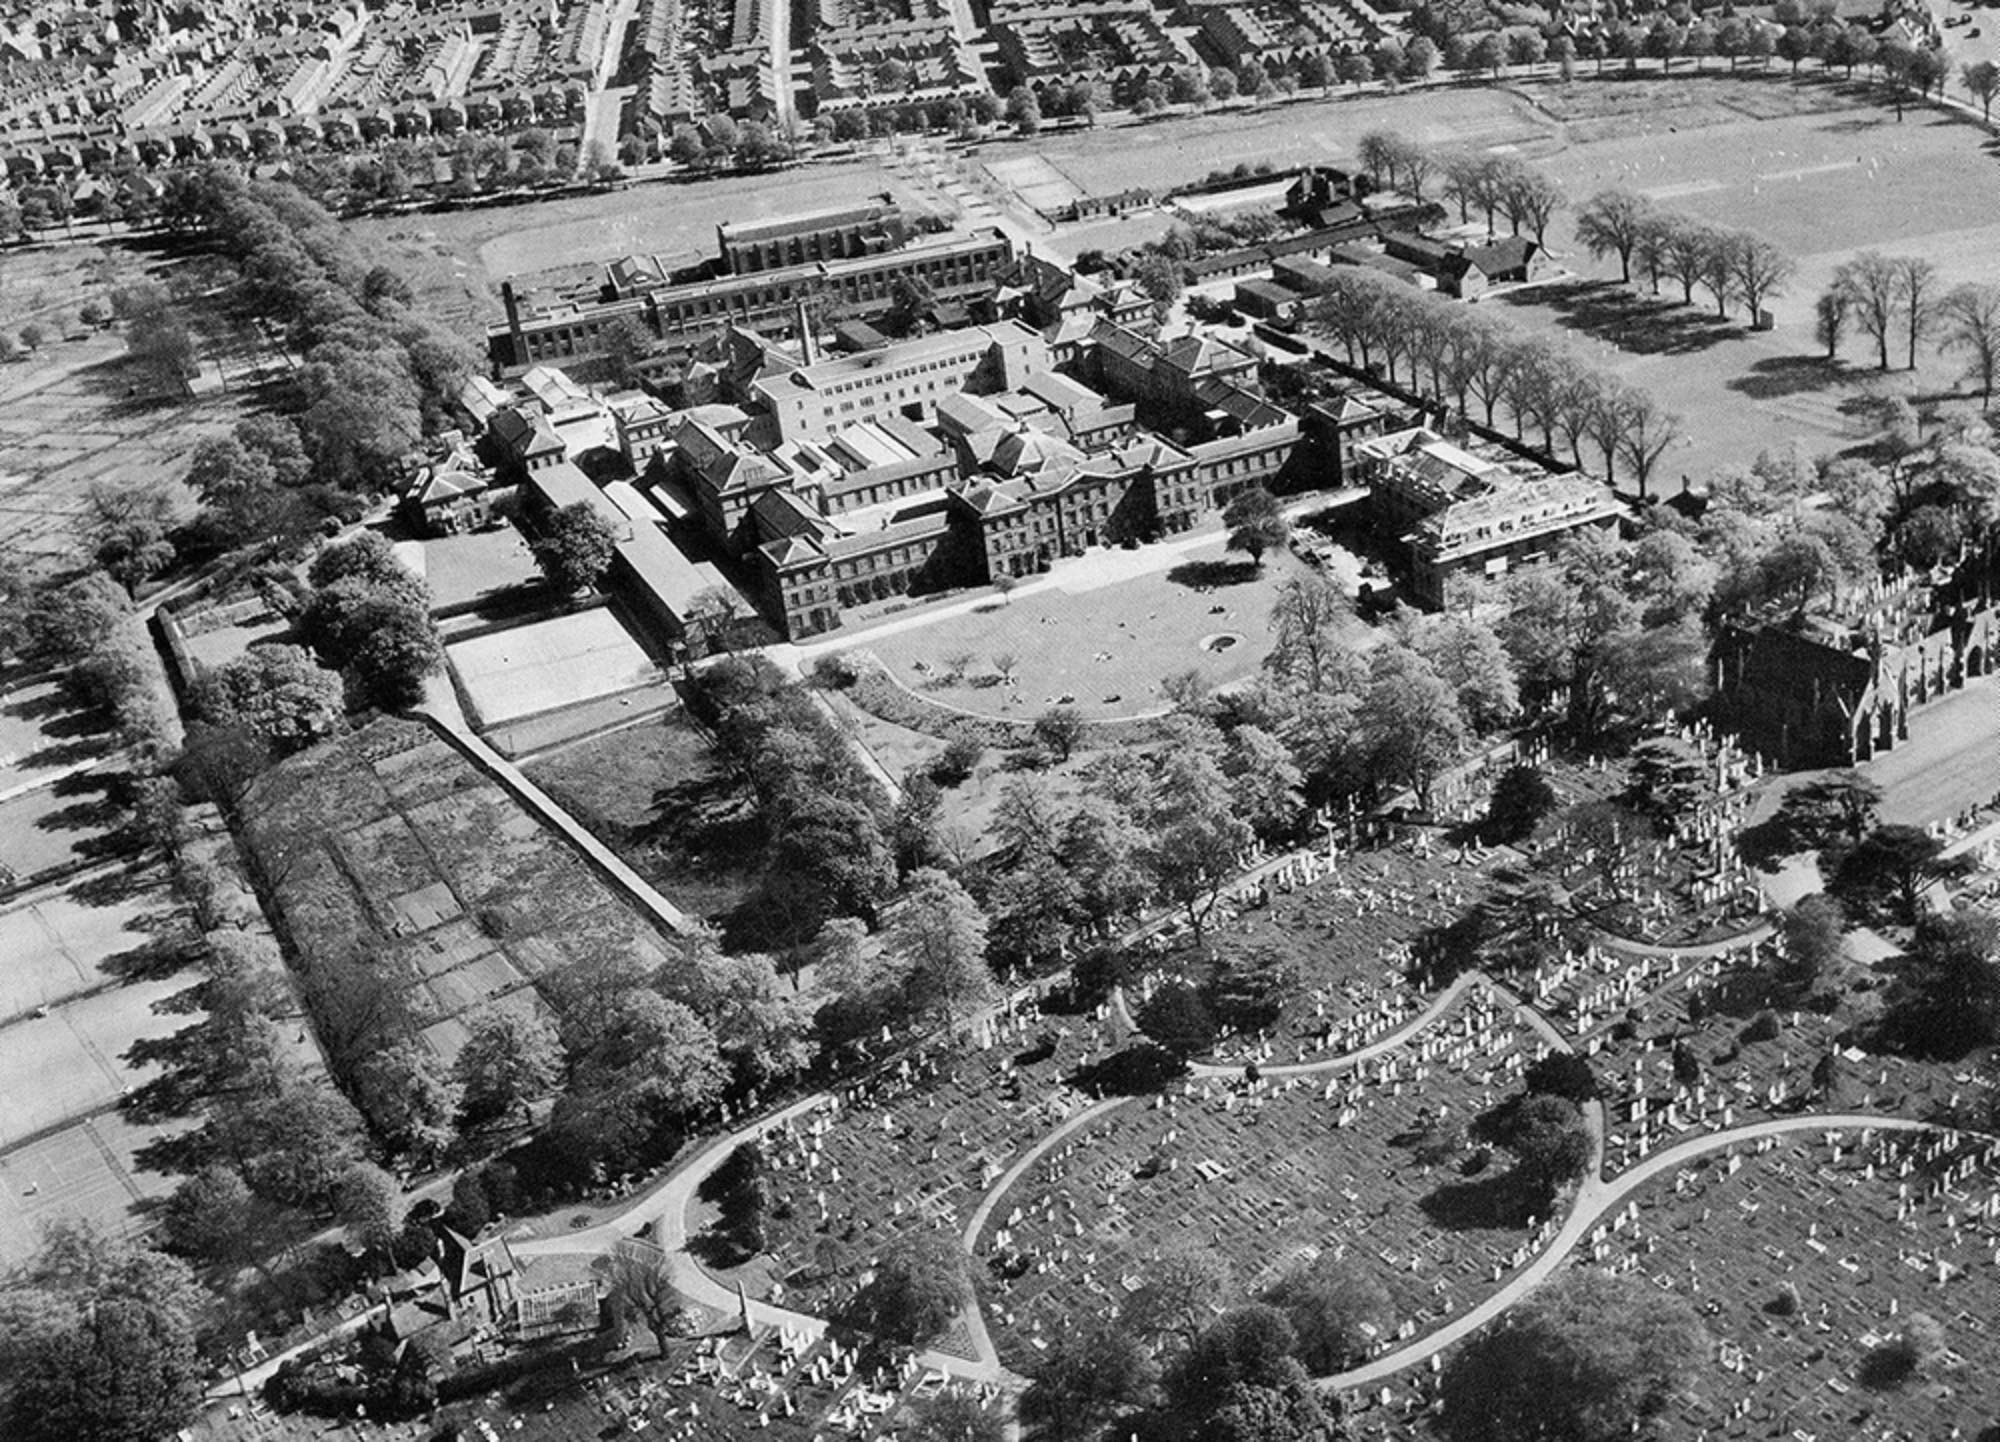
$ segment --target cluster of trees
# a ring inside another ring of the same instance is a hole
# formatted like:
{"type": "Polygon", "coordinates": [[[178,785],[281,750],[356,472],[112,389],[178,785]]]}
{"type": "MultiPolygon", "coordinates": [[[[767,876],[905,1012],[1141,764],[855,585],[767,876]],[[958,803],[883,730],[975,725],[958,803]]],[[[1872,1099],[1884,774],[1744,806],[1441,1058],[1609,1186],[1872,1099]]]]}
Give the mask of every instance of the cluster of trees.
{"type": "Polygon", "coordinates": [[[1543,172],[1515,158],[1481,151],[1437,151],[1392,131],[1375,131],[1365,134],[1357,146],[1357,159],[1377,185],[1399,190],[1417,200],[1425,200],[1432,182],[1437,181],[1440,194],[1457,206],[1461,224],[1468,223],[1473,212],[1483,213],[1488,234],[1496,233],[1498,219],[1505,217],[1512,234],[1530,233],[1539,245],[1545,243],[1547,227],[1567,200],[1559,185],[1543,172]]]}
{"type": "Polygon", "coordinates": [[[388,540],[372,530],[321,550],[307,570],[312,590],[299,621],[299,630],[326,666],[351,677],[355,702],[392,710],[404,709],[421,699],[425,680],[443,665],[443,646],[431,614],[431,599],[427,585],[398,561],[388,540]]]}
{"type": "Polygon", "coordinates": [[[288,327],[290,343],[305,361],[294,377],[291,410],[314,481],[336,491],[365,494],[389,488],[399,460],[442,422],[474,364],[465,342],[415,310],[407,283],[394,269],[373,262],[317,202],[290,185],[254,181],[219,166],[171,175],[164,216],[175,230],[203,235],[235,265],[239,286],[258,313],[288,327]]]}
{"type": "Polygon", "coordinates": [[[1629,473],[1641,497],[1646,496],[1656,465],[1681,436],[1679,418],[1661,410],[1646,392],[1586,365],[1569,350],[1544,337],[1526,335],[1480,312],[1410,287],[1381,272],[1363,267],[1342,267],[1312,305],[1313,324],[1344,349],[1350,363],[1408,388],[1436,404],[1468,415],[1476,402],[1490,428],[1504,406],[1519,437],[1533,426],[1550,455],[1566,452],[1580,469],[1588,446],[1608,482],[1629,473]]]}
{"type": "Polygon", "coordinates": [[[1990,398],[2000,369],[2000,285],[1969,283],[1946,289],[1933,262],[1917,257],[1890,257],[1868,250],[1839,265],[1829,286],[1816,301],[1816,329],[1830,360],[1838,357],[1840,344],[1850,327],[1874,344],[1880,370],[1891,369],[1891,345],[1900,339],[1905,365],[1914,369],[1921,344],[1930,340],[1941,353],[1964,355],[1968,377],[1985,397],[1990,398]]]}
{"type": "Polygon", "coordinates": [[[792,158],[793,146],[789,136],[759,121],[736,122],[723,113],[706,117],[699,127],[687,124],[675,125],[662,147],[666,157],[687,168],[712,171],[734,167],[756,169],[779,164],[792,158]]]}
{"type": "Polygon", "coordinates": [[[1692,304],[1696,285],[1707,288],[1716,303],[1718,316],[1727,318],[1732,301],[1741,299],[1754,325],[1768,299],[1782,293],[1795,268],[1794,262],[1771,242],[1748,231],[1718,226],[1656,207],[1648,198],[1615,188],[1597,193],[1577,214],[1578,238],[1593,258],[1618,257],[1622,282],[1631,283],[1635,264],[1646,273],[1654,295],[1660,292],[1662,278],[1670,278],[1681,286],[1683,303],[1692,304]]]}
{"type": "Polygon", "coordinates": [[[197,548],[222,549],[261,544],[287,549],[321,528],[357,520],[366,503],[357,495],[324,482],[307,453],[297,420],[288,414],[261,414],[244,418],[230,432],[205,438],[192,452],[185,480],[202,507],[189,530],[189,539],[197,548]]]}

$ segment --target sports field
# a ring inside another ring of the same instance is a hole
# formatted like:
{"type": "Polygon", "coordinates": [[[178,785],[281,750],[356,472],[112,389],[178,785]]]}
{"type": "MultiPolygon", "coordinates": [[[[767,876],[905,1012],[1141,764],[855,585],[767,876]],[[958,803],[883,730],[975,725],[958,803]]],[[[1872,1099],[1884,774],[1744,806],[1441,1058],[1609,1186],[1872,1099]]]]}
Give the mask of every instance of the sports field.
{"type": "Polygon", "coordinates": [[[0,1022],[9,1021],[107,984],[100,964],[106,959],[129,953],[151,940],[144,924],[160,899],[142,894],[108,901],[85,901],[68,890],[42,893],[0,909],[0,1022]]]}
{"type": "Polygon", "coordinates": [[[614,611],[601,607],[451,644],[446,654],[481,724],[497,724],[591,700],[645,684],[657,676],[657,668],[614,611]]]}

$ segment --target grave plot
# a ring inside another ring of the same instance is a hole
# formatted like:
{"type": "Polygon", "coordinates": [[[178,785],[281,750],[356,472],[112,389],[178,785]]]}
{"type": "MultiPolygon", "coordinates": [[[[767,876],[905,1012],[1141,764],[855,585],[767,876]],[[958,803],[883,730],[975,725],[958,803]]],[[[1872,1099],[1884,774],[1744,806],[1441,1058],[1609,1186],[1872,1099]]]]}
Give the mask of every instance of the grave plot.
{"type": "MultiPolygon", "coordinates": [[[[1630,1004],[1642,1012],[1642,1021],[1600,1026],[1583,1045],[1603,1089],[1607,1118],[1606,1175],[1615,1174],[1686,1137],[1817,1109],[1925,1118],[1956,1105],[1961,1087],[1948,1066],[1891,1055],[1863,1053],[1840,1040],[1854,1019],[1840,1011],[1828,1014],[1802,1009],[1724,1009],[1720,1001],[1750,962],[1713,959],[1696,964],[1682,983],[1652,990],[1630,1004]]],[[[1623,1017],[1627,1004],[1607,1008],[1623,1017]]]]}
{"type": "Polygon", "coordinates": [[[1259,1036],[1226,1038],[1215,1054],[1219,1062],[1308,1063],[1354,1050],[1419,1013],[1428,998],[1404,977],[1414,939],[1457,918],[1485,890],[1489,858],[1480,853],[1419,852],[1402,847],[1342,854],[1328,867],[1322,854],[1239,893],[1212,927],[1212,947],[1225,960],[1277,961],[1288,967],[1295,980],[1276,1023],[1259,1036]]]}
{"type": "Polygon", "coordinates": [[[1812,1436],[1829,1439],[1970,1437],[1993,1422],[1991,1381],[2000,1357],[2000,1142],[1968,1134],[1846,1132],[1774,1140],[1689,1169],[1643,1193],[1592,1236],[1592,1259],[1601,1265],[1640,1272],[1692,1300],[1719,1344],[1715,1364],[1668,1410],[1665,1437],[1812,1436]],[[1895,1344],[1907,1335],[1925,1356],[1906,1357],[1895,1344]]]}
{"type": "Polygon", "coordinates": [[[1162,1096],[1131,1101],[1060,1141],[1001,1197],[975,1248],[985,1318],[1005,1364],[1028,1369],[1052,1339],[1089,1317],[1114,1315],[1162,1249],[1175,1243],[1219,1251],[1230,1260],[1235,1287],[1243,1297],[1256,1296],[1286,1272],[1329,1249],[1344,1249],[1377,1276],[1392,1298],[1397,1326],[1381,1345],[1424,1333],[1486,1296],[1536,1252],[1554,1224],[1445,1228],[1426,1214],[1425,1199],[1463,1184],[1459,1171],[1421,1166],[1410,1147],[1434,1120],[1467,1121],[1506,1095],[1537,1052],[1536,1042],[1483,995],[1470,996],[1408,1046],[1350,1072],[1233,1084],[1209,1077],[1181,1083],[1162,1096]]]}
{"type": "Polygon", "coordinates": [[[733,1284],[740,1274],[747,1291],[822,1316],[852,1295],[862,1275],[892,1237],[926,1227],[959,1235],[988,1189],[1011,1162],[1090,1100],[1064,1082],[1079,1064],[1112,1050],[1114,1034],[1099,1016],[1056,1016],[1027,1008],[1000,1019],[983,1048],[963,1056],[928,1051],[869,1080],[844,1087],[817,1111],[769,1134],[764,1145],[769,1196],[766,1254],[756,1263],[725,1274],[733,1284]]]}

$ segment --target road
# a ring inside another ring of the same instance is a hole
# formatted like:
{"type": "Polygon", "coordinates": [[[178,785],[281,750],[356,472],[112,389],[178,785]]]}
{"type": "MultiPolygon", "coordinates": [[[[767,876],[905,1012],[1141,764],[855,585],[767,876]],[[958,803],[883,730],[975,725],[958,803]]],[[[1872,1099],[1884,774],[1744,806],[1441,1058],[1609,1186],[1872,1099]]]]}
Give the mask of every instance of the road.
{"type": "Polygon", "coordinates": [[[761,0],[764,5],[775,111],[774,130],[781,136],[791,134],[797,122],[795,103],[791,40],[791,9],[789,0],[761,0]]]}

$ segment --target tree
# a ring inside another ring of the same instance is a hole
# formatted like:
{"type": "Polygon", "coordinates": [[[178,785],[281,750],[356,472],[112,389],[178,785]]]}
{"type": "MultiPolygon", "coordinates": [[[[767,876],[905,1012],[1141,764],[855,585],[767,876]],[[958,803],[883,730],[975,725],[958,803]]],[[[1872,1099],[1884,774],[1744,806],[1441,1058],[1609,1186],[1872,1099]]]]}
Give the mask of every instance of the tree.
{"type": "Polygon", "coordinates": [[[1896,296],[1903,315],[1907,339],[1907,366],[1915,369],[1917,351],[1921,340],[1932,331],[1937,318],[1936,286],[1939,280],[1935,263],[1919,257],[1899,257],[1894,262],[1896,296]]]}
{"type": "Polygon", "coordinates": [[[1028,1435],[1051,1442],[1087,1442],[1121,1411],[1144,1402],[1157,1374],[1151,1357],[1127,1330],[1098,1321],[1062,1332],[1030,1373],[1030,1385],[1020,1401],[1020,1419],[1028,1435]]]}
{"type": "Polygon", "coordinates": [[[1769,241],[1746,232],[1733,232],[1727,237],[1726,252],[1731,280],[1748,309],[1752,325],[1756,325],[1765,300],[1780,293],[1795,269],[1793,261],[1769,241]]]}
{"type": "Polygon", "coordinates": [[[1159,986],[1141,1007],[1135,1018],[1140,1030],[1150,1039],[1183,1060],[1202,1054],[1214,1044],[1218,1029],[1215,1019],[1195,987],[1179,982],[1168,982],[1159,986]]]}
{"type": "Polygon", "coordinates": [[[1202,940],[1206,919],[1222,889],[1237,872],[1238,858],[1251,843],[1251,829],[1233,812],[1228,781],[1215,760],[1203,753],[1183,750],[1168,756],[1155,780],[1148,807],[1148,866],[1159,894],[1182,909],[1198,943],[1202,940]]]}
{"type": "Polygon", "coordinates": [[[199,369],[192,335],[171,312],[160,310],[135,315],[126,324],[126,343],[129,354],[160,383],[178,387],[199,369]]]}
{"type": "Polygon", "coordinates": [[[1390,1297],[1377,1278],[1337,1252],[1324,1252],[1317,1259],[1290,1272],[1267,1291],[1263,1299],[1286,1314],[1297,1338],[1297,1356],[1308,1372],[1318,1377],[1338,1373],[1366,1351],[1371,1342],[1387,1334],[1393,1317],[1390,1297]]]}
{"type": "Polygon", "coordinates": [[[1851,916],[1866,918],[1885,913],[1911,926],[1919,921],[1923,889],[1964,869],[1964,860],[1943,857],[1945,843],[1917,826],[1885,825],[1876,827],[1837,859],[1828,882],[1828,892],[1841,902],[1851,916]]]}
{"type": "Polygon", "coordinates": [[[1278,1309],[1258,1302],[1226,1311],[1203,1328],[1167,1376],[1168,1398],[1177,1406],[1198,1416],[1216,1409],[1234,1388],[1277,1389],[1303,1377],[1303,1369],[1294,1355],[1297,1340],[1289,1319],[1278,1309]]]}
{"type": "Polygon", "coordinates": [[[1510,843],[1526,839],[1543,818],[1557,805],[1558,797],[1554,787],[1540,769],[1531,765],[1516,765],[1501,774],[1491,790],[1486,820],[1486,831],[1493,840],[1510,843]]]}
{"type": "Polygon", "coordinates": [[[886,947],[905,971],[902,983],[907,1014],[954,1025],[996,998],[997,989],[985,960],[988,924],[979,907],[957,882],[941,871],[925,869],[912,874],[906,892],[885,933],[886,947]]]}
{"type": "Polygon", "coordinates": [[[203,719],[216,726],[248,728],[280,754],[288,754],[337,733],[346,720],[340,676],[317,665],[303,648],[289,645],[252,646],[242,656],[201,677],[197,687],[197,708],[203,719]]]}
{"type": "Polygon", "coordinates": [[[1084,719],[1073,707],[1056,706],[1038,715],[1031,729],[1034,738],[1056,755],[1059,761],[1068,761],[1087,728],[1084,719]]]}
{"type": "Polygon", "coordinates": [[[666,1358],[670,1341],[686,1333],[686,1312],[664,1256],[657,1257],[616,1250],[607,1258],[608,1298],[639,1317],[654,1337],[659,1357],[666,1358]]]}
{"type": "Polygon", "coordinates": [[[1234,810],[1257,833],[1273,840],[1289,835],[1296,826],[1303,808],[1304,775],[1288,749],[1276,736],[1256,725],[1244,724],[1232,731],[1222,767],[1235,789],[1234,810]]]}
{"type": "Polygon", "coordinates": [[[1005,111],[1006,118],[1022,136],[1033,136],[1039,132],[1042,122],[1042,113],[1038,98],[1033,90],[1025,86],[1017,86],[1007,97],[1005,111]]]}
{"type": "Polygon", "coordinates": [[[1682,437],[1680,418],[1660,409],[1648,393],[1631,387],[1622,387],[1617,395],[1615,414],[1620,427],[1619,448],[1631,469],[1641,501],[1648,499],[1650,477],[1659,459],[1682,437]]]}
{"type": "Polygon", "coordinates": [[[1518,234],[1524,226],[1531,232],[1538,247],[1545,247],[1547,226],[1566,200],[1562,190],[1551,178],[1529,167],[1516,164],[1506,167],[1501,199],[1513,233],[1518,234]]]}
{"type": "Polygon", "coordinates": [[[425,678],[442,670],[444,655],[441,638],[430,616],[389,597],[375,597],[354,610],[349,622],[362,636],[349,658],[366,697],[384,710],[401,710],[422,699],[425,678]]]}
{"type": "Polygon", "coordinates": [[[1261,569],[1264,553],[1268,550],[1283,547],[1290,539],[1290,524],[1276,498],[1261,486],[1253,486],[1234,497],[1223,510],[1223,523],[1228,532],[1226,549],[1250,554],[1254,566],[1261,569]]]}
{"type": "Polygon", "coordinates": [[[9,1435],[30,1442],[156,1442],[192,1421],[201,1399],[203,1370],[196,1352],[194,1319],[179,1307],[139,1290],[121,1287],[100,1292],[94,1288],[59,1321],[50,1319],[11,1349],[19,1354],[12,1368],[9,1435]]]}
{"type": "Polygon", "coordinates": [[[560,1078],[563,1061],[561,1043],[553,1025],[539,1015],[494,1009],[479,1017],[454,1064],[454,1076],[460,1088],[465,1115],[474,1120],[501,1118],[551,1090],[560,1078]]]}
{"type": "Polygon", "coordinates": [[[1936,309],[1941,328],[1939,349],[1962,354],[1968,358],[1968,374],[1986,401],[1992,402],[1996,378],[2000,376],[2000,284],[1970,283],[1955,287],[1942,298],[1936,309]]]}
{"type": "Polygon", "coordinates": [[[120,486],[98,480],[85,488],[83,509],[76,522],[79,542],[105,572],[130,592],[170,564],[177,553],[169,537],[178,520],[179,505],[171,490],[160,481],[120,486]]]}
{"type": "Polygon", "coordinates": [[[1576,1102],[1554,1095],[1529,1095],[1514,1108],[1504,1132],[1497,1139],[1515,1155],[1517,1170],[1527,1188],[1545,1202],[1563,1187],[1585,1176],[1592,1156],[1592,1140],[1576,1102]]]}
{"type": "Polygon", "coordinates": [[[1972,911],[1922,917],[1909,950],[1897,965],[1883,1005],[1881,1040],[1892,1049],[1919,1056],[1954,1060],[2000,1039],[2000,965],[1995,959],[2000,947],[2000,923],[1983,913],[1972,911]]]}
{"type": "Polygon", "coordinates": [[[852,1301],[846,1317],[857,1328],[889,1344],[914,1348],[926,1346],[938,1339],[956,1321],[973,1298],[967,1259],[954,1236],[938,1233],[919,1233],[894,1240],[877,1264],[872,1278],[852,1301]]]}
{"type": "Polygon", "coordinates": [[[1991,125],[1991,108],[1996,97],[2000,97],[2000,66],[1990,60],[1965,63],[1961,71],[1961,80],[1967,90],[1981,106],[1983,122],[1991,125]]]}
{"type": "Polygon", "coordinates": [[[1450,1355],[1441,1375],[1442,1429],[1451,1442],[1591,1442],[1626,1435],[1661,1408],[1707,1354],[1708,1338],[1692,1309],[1680,1297],[1661,1292],[1639,1279],[1579,1268],[1542,1287],[1503,1317],[1499,1324],[1472,1337],[1450,1355]]]}
{"type": "Polygon", "coordinates": [[[1294,574],[1281,583],[1268,622],[1276,638],[1265,664],[1273,673],[1310,691],[1338,689],[1354,653],[1343,639],[1353,626],[1353,608],[1346,594],[1325,574],[1316,571],[1294,574]]]}
{"type": "Polygon", "coordinates": [[[1878,252],[1867,251],[1840,265],[1834,273],[1833,291],[1839,298],[1846,316],[1877,344],[1880,370],[1889,370],[1889,340],[1897,314],[1902,282],[1898,263],[1878,252]]]}
{"type": "Polygon", "coordinates": [[[1616,254],[1621,265],[1621,282],[1630,284],[1632,256],[1655,212],[1651,200],[1630,192],[1613,189],[1596,193],[1576,215],[1577,238],[1594,259],[1616,254]]]}
{"type": "Polygon", "coordinates": [[[1837,360],[1839,345],[1851,312],[1850,297],[1837,286],[1820,293],[1815,302],[1815,339],[1826,347],[1828,362],[1837,360]]]}
{"type": "Polygon", "coordinates": [[[212,1164],[183,1179],[165,1203],[161,1213],[161,1236],[173,1252],[197,1263],[236,1268],[257,1257],[264,1216],[269,1212],[251,1193],[239,1174],[225,1166],[212,1164]]]}
{"type": "Polygon", "coordinates": [[[1780,920],[1779,933],[1783,951],[1779,973],[1784,984],[1797,995],[1809,994],[1828,973],[1838,966],[1844,954],[1844,922],[1838,906],[1825,894],[1816,893],[1801,898],[1780,920]]]}
{"type": "Polygon", "coordinates": [[[386,1259],[402,1225],[401,1188],[394,1178],[380,1167],[365,1161],[356,1161],[341,1177],[335,1188],[334,1207],[338,1220],[364,1255],[377,1252],[386,1259]]]}
{"type": "Polygon", "coordinates": [[[1220,1301],[1231,1287],[1227,1258],[1211,1249],[1175,1244],[1142,1267],[1139,1287],[1128,1294],[1119,1313],[1120,1325],[1142,1341],[1175,1338],[1189,1347],[1218,1312],[1220,1301]]]}
{"type": "Polygon", "coordinates": [[[462,1101],[458,1085],[442,1063],[427,1047],[406,1039],[371,1052],[355,1069],[354,1084],[359,1103],[377,1132],[393,1151],[428,1163],[436,1160],[452,1142],[462,1101]]]}
{"type": "Polygon", "coordinates": [[[535,561],[552,586],[564,595],[595,588],[610,565],[621,537],[618,527],[587,502],[577,501],[558,510],[546,523],[532,545],[535,561]]]}
{"type": "Polygon", "coordinates": [[[1425,658],[1402,646],[1391,645],[1377,649],[1358,717],[1360,732],[1381,775],[1413,790],[1418,808],[1427,811],[1431,803],[1431,787],[1440,771],[1463,747],[1467,734],[1456,694],[1425,658]]]}

